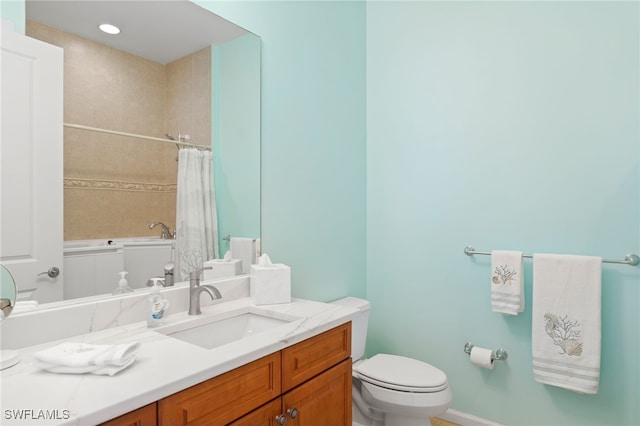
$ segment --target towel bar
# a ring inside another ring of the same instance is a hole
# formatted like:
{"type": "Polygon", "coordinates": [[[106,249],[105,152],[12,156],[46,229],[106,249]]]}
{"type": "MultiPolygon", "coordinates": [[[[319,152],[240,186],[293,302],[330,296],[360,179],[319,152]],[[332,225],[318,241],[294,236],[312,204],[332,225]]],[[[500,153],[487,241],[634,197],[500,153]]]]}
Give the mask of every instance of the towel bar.
{"type": "MultiPolygon", "coordinates": [[[[640,264],[640,257],[635,254],[631,253],[626,255],[624,260],[613,260],[603,259],[602,261],[603,263],[624,264],[632,266],[636,266],[640,264]]],[[[474,247],[468,246],[464,248],[464,253],[469,256],[476,255],[491,255],[491,252],[486,252],[476,251],[474,247]]],[[[533,258],[533,255],[527,254],[523,254],[523,258],[533,258]]]]}

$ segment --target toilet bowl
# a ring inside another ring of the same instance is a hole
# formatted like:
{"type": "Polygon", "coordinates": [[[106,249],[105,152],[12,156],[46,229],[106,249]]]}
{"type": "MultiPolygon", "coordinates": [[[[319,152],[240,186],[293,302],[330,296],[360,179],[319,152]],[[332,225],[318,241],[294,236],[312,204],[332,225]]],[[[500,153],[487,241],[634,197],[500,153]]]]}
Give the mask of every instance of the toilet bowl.
{"type": "Polygon", "coordinates": [[[361,311],[352,321],[353,396],[353,415],[354,425],[371,426],[423,426],[430,425],[430,418],[444,413],[449,406],[452,398],[446,375],[436,367],[418,360],[397,355],[379,354],[363,360],[370,305],[368,301],[352,297],[348,297],[332,303],[351,307],[361,311]]]}

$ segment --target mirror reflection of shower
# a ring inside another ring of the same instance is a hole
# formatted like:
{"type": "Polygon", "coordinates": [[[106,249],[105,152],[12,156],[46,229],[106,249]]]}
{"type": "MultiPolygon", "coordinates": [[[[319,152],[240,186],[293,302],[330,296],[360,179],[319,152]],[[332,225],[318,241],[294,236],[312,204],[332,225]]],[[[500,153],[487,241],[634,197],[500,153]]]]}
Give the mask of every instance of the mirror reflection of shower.
{"type": "MultiPolygon", "coordinates": [[[[40,1],[26,0],[26,35],[83,55],[65,55],[65,68],[75,72],[65,73],[65,122],[153,137],[166,143],[112,134],[87,131],[64,127],[64,226],[59,225],[65,240],[54,244],[64,253],[64,300],[99,294],[110,295],[117,284],[121,270],[89,277],[76,277],[70,264],[82,258],[108,252],[109,256],[124,256],[126,264],[140,265],[144,262],[126,260],[155,250],[167,258],[146,277],[161,275],[166,261],[174,257],[170,240],[160,241],[160,228],[149,229],[149,223],[162,222],[172,229],[176,229],[177,176],[176,142],[215,146],[214,168],[217,182],[218,217],[224,217],[224,234],[260,236],[260,41],[258,37],[190,2],[145,1],[144,14],[155,14],[172,8],[173,23],[183,21],[189,14],[181,9],[193,9],[199,19],[186,19],[193,24],[205,16],[218,20],[215,24],[206,24],[212,37],[220,26],[233,26],[234,35],[222,41],[210,41],[165,61],[157,61],[146,54],[121,46],[106,47],[109,41],[92,39],[87,35],[79,35],[78,13],[91,15],[91,9],[105,7],[113,15],[140,22],[128,8],[132,2],[40,1]],[[177,74],[183,70],[198,83],[187,83],[177,74]],[[220,89],[216,95],[210,89],[203,90],[203,83],[220,89]],[[209,72],[201,75],[196,68],[206,65],[209,72]],[[46,21],[60,17],[67,23],[46,21]],[[87,84],[96,81],[105,83],[97,87],[87,84]],[[211,128],[216,128],[216,139],[211,133],[211,128]]],[[[158,34],[145,23],[144,33],[156,41],[165,34],[175,41],[176,37],[165,27],[158,34]]],[[[136,281],[135,266],[123,266],[132,270],[128,276],[131,285],[136,281]]],[[[185,25],[173,25],[181,34],[185,25]]],[[[38,295],[34,292],[26,297],[38,300],[38,295]]],[[[160,43],[162,52],[169,50],[160,43]]]]}

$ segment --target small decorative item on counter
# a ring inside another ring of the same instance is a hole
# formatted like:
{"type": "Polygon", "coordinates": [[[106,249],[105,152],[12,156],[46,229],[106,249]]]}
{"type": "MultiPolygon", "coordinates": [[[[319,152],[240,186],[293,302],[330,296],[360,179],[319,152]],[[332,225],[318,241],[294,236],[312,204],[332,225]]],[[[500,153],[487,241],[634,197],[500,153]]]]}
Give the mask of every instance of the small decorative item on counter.
{"type": "Polygon", "coordinates": [[[169,306],[169,303],[160,292],[160,286],[159,281],[163,278],[152,278],[153,284],[150,295],[148,299],[148,306],[147,321],[148,327],[158,327],[164,323],[164,315],[169,306]]]}
{"type": "Polygon", "coordinates": [[[258,263],[250,266],[250,297],[256,305],[288,303],[291,301],[291,271],[289,266],[282,264],[273,264],[267,254],[262,254],[258,259],[258,263]]]}

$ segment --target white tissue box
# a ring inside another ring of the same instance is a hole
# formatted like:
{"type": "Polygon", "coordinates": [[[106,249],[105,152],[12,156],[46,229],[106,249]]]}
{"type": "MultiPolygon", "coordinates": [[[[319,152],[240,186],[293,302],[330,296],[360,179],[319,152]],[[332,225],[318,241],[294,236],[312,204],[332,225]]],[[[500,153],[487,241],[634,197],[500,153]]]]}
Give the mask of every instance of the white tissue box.
{"type": "Polygon", "coordinates": [[[268,266],[251,265],[250,270],[250,296],[254,304],[258,305],[288,303],[291,301],[291,272],[290,267],[283,264],[273,264],[268,266]]]}
{"type": "Polygon", "coordinates": [[[220,259],[213,259],[204,263],[204,268],[210,267],[213,269],[204,269],[203,274],[203,281],[238,275],[242,273],[242,259],[236,259],[226,260],[220,259]]]}

